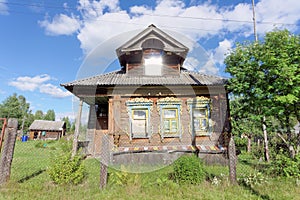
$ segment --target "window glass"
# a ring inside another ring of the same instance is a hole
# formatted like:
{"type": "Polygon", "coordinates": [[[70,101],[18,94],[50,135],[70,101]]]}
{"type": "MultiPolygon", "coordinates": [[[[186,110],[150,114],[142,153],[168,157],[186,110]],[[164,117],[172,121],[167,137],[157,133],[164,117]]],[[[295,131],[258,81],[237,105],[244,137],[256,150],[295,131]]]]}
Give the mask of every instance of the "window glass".
{"type": "Polygon", "coordinates": [[[148,125],[147,120],[148,122],[148,109],[133,109],[132,111],[131,128],[131,133],[132,137],[146,137],[147,135],[148,125]]]}
{"type": "Polygon", "coordinates": [[[163,109],[163,117],[164,129],[164,133],[177,133],[178,131],[178,118],[177,109],[163,109]]]}
{"type": "Polygon", "coordinates": [[[207,109],[199,108],[194,108],[193,111],[193,127],[194,131],[206,131],[207,129],[208,124],[207,123],[208,118],[207,113],[207,109]]]}

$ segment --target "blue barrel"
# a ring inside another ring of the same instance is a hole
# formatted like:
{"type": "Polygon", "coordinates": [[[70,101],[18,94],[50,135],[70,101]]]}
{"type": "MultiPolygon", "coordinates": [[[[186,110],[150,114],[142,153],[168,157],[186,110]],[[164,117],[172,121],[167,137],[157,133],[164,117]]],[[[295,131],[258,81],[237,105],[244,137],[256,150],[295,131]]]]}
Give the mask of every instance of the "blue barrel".
{"type": "Polygon", "coordinates": [[[22,142],[26,142],[28,140],[28,136],[27,135],[23,135],[22,138],[22,142]]]}

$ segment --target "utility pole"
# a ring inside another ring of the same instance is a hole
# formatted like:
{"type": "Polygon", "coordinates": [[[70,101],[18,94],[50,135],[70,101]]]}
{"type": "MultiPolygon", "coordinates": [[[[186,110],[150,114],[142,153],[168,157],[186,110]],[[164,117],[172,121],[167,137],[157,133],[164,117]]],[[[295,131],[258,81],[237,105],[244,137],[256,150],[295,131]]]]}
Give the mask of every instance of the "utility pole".
{"type": "Polygon", "coordinates": [[[254,0],[252,0],[252,5],[253,19],[253,24],[254,34],[255,42],[259,41],[258,40],[258,38],[256,28],[256,22],[255,9],[255,5],[254,0]]]}

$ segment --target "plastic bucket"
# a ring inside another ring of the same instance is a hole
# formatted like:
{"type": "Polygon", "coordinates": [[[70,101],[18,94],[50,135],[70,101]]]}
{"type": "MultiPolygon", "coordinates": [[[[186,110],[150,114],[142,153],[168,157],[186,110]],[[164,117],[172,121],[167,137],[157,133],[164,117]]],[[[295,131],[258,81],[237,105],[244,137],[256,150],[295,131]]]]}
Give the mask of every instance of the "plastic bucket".
{"type": "Polygon", "coordinates": [[[22,138],[22,142],[26,142],[28,140],[28,136],[27,135],[23,135],[22,138]]]}

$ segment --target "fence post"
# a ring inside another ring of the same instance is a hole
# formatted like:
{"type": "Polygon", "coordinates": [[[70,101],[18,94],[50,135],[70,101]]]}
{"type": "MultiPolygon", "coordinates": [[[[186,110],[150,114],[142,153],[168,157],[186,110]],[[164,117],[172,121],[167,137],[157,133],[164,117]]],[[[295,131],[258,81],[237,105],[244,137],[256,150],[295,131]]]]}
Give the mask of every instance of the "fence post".
{"type": "Polygon", "coordinates": [[[83,101],[84,100],[80,99],[79,108],[77,115],[76,121],[75,124],[75,130],[73,139],[72,152],[72,158],[76,155],[78,147],[78,139],[80,132],[81,119],[82,111],[83,101]]]}
{"type": "Polygon", "coordinates": [[[237,183],[236,174],[236,166],[237,162],[236,151],[234,140],[232,136],[231,136],[228,147],[229,164],[229,172],[230,180],[232,184],[236,184],[237,183]]]}
{"type": "Polygon", "coordinates": [[[11,166],[13,158],[15,144],[16,140],[18,123],[17,119],[8,119],[8,123],[6,128],[5,131],[4,141],[4,145],[1,157],[0,166],[0,185],[7,183],[10,178],[11,166]]]}
{"type": "Polygon", "coordinates": [[[106,186],[107,182],[108,169],[108,165],[110,161],[110,147],[109,143],[110,143],[109,139],[109,135],[105,134],[102,137],[102,146],[101,150],[100,165],[100,189],[102,189],[106,186]]]}

